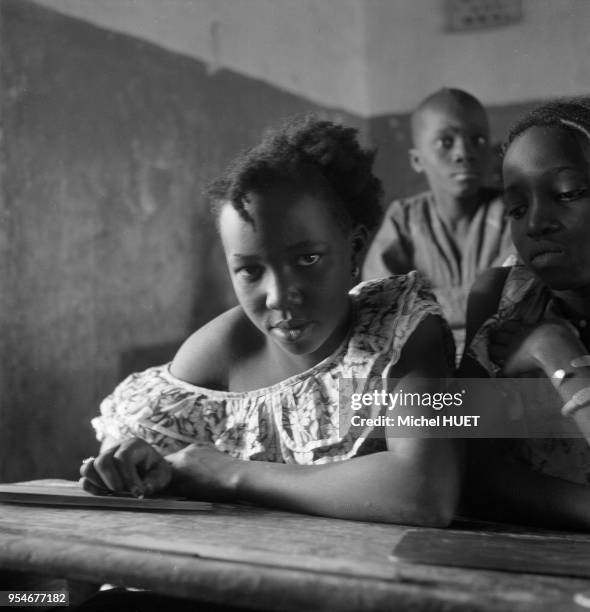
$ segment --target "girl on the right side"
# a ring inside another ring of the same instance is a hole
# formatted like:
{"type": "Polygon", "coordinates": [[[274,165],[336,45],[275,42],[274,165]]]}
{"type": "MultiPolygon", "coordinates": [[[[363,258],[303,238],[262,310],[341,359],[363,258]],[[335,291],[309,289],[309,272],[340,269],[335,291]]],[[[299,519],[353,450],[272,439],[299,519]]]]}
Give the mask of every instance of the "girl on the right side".
{"type": "Polygon", "coordinates": [[[474,285],[469,300],[467,320],[467,348],[460,368],[463,377],[544,377],[557,393],[548,388],[547,396],[559,397],[554,409],[561,412],[563,420],[575,423],[580,436],[569,438],[473,440],[464,499],[471,513],[498,520],[523,522],[570,529],[590,529],[590,98],[551,102],[534,110],[517,123],[508,135],[503,162],[504,201],[520,263],[510,268],[494,268],[483,274],[474,285]]]}

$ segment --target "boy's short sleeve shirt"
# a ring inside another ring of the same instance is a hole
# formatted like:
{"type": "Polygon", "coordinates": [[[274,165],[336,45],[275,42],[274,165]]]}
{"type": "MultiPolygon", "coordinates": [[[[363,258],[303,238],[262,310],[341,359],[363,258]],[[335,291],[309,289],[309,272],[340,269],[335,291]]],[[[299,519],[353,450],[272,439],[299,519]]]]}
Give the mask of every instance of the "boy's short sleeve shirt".
{"type": "Polygon", "coordinates": [[[481,203],[472,218],[465,238],[458,244],[438,214],[436,201],[432,192],[428,191],[406,199],[394,201],[387,210],[383,221],[368,252],[363,269],[363,279],[387,277],[392,274],[406,273],[413,269],[420,271],[430,283],[447,319],[453,330],[458,346],[462,346],[466,312],[467,297],[471,286],[479,274],[490,267],[501,265],[514,251],[511,240],[503,203],[496,190],[481,190],[481,203]]]}

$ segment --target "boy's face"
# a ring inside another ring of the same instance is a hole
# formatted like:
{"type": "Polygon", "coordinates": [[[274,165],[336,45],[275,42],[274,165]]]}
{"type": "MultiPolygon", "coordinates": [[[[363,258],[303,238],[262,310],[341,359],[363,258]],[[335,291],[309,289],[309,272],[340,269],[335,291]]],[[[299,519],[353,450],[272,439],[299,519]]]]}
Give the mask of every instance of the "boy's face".
{"type": "Polygon", "coordinates": [[[487,170],[490,157],[489,132],[487,118],[483,108],[472,105],[461,104],[452,100],[446,100],[423,109],[415,120],[414,129],[414,148],[410,150],[410,161],[415,171],[425,173],[431,189],[436,193],[442,192],[459,199],[476,195],[483,183],[487,170]]]}

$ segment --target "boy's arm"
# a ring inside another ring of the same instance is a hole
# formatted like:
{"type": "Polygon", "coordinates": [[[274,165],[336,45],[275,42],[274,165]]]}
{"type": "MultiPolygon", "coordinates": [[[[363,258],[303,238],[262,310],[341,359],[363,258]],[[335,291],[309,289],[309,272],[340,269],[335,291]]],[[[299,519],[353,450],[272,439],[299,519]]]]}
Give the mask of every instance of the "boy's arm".
{"type": "Polygon", "coordinates": [[[393,274],[405,274],[414,268],[413,261],[413,247],[406,227],[407,223],[405,207],[401,201],[395,201],[388,208],[380,227],[371,244],[364,261],[362,273],[363,280],[377,279],[387,277],[393,274]]]}

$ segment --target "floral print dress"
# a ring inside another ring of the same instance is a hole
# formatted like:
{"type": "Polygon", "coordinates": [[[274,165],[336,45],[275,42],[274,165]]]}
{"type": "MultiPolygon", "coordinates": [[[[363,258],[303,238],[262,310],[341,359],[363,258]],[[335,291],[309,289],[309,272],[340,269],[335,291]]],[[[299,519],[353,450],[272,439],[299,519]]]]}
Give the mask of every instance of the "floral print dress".
{"type": "MultiPolygon", "coordinates": [[[[212,390],[185,382],[172,375],[168,363],[127,377],[100,405],[100,416],[92,420],[98,439],[124,440],[133,437],[142,438],[165,454],[177,451],[191,443],[208,443],[236,458],[300,464],[319,464],[343,460],[385,447],[384,440],[371,437],[371,428],[346,427],[346,402],[342,402],[341,382],[345,380],[358,392],[366,392],[381,386],[400,356],[403,347],[418,325],[429,315],[441,316],[441,309],[417,272],[361,283],[350,292],[353,308],[353,322],[348,336],[334,353],[308,370],[268,387],[240,392],[212,390]]],[[[448,358],[450,366],[455,361],[451,333],[448,331],[448,358]]]]}

